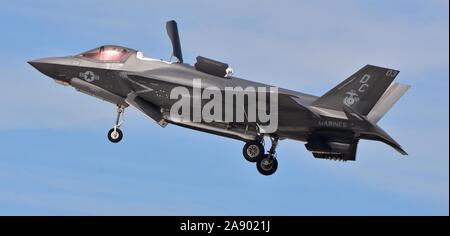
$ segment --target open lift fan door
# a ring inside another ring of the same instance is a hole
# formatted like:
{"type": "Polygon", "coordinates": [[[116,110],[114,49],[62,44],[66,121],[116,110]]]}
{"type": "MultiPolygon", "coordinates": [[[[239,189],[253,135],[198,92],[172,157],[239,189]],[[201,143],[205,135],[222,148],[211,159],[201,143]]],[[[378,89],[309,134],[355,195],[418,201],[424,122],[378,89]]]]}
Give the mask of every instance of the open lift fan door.
{"type": "Polygon", "coordinates": [[[195,64],[195,69],[202,72],[212,75],[220,77],[224,77],[227,73],[227,69],[230,68],[228,64],[213,60],[205,57],[199,56],[196,58],[197,62],[195,64]]]}

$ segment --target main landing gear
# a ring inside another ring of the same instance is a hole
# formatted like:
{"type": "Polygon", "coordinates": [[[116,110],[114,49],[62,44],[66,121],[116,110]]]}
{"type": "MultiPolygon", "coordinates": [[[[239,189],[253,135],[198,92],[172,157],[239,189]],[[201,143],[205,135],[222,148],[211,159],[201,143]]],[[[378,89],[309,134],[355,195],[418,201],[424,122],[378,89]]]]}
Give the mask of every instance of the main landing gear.
{"type": "Polygon", "coordinates": [[[117,108],[117,116],[116,121],[114,126],[108,133],[108,139],[113,143],[117,143],[121,141],[123,137],[123,133],[122,132],[119,128],[122,122],[120,121],[122,120],[125,107],[120,105],[118,105],[117,108]]]}
{"type": "Polygon", "coordinates": [[[245,159],[250,162],[255,163],[258,171],[263,175],[271,175],[277,171],[278,164],[275,153],[276,153],[276,149],[279,140],[278,137],[270,137],[271,143],[271,147],[267,154],[264,154],[263,138],[261,141],[250,141],[245,144],[243,150],[243,154],[245,159]]]}
{"type": "Polygon", "coordinates": [[[243,155],[246,160],[250,162],[256,162],[260,160],[264,157],[264,147],[261,140],[259,143],[258,141],[250,141],[246,143],[243,148],[243,155]]]}

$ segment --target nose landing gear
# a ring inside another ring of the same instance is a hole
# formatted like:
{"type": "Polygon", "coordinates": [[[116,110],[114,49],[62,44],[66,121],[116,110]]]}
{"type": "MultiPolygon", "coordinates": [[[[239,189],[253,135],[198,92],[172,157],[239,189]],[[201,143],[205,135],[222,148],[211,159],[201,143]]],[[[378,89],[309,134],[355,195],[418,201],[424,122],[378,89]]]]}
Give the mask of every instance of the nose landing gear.
{"type": "Polygon", "coordinates": [[[118,105],[117,108],[117,116],[115,124],[113,128],[109,130],[108,135],[108,139],[113,143],[117,143],[121,141],[123,137],[123,133],[122,132],[119,128],[122,122],[121,120],[122,120],[125,107],[120,105],[118,105]]]}

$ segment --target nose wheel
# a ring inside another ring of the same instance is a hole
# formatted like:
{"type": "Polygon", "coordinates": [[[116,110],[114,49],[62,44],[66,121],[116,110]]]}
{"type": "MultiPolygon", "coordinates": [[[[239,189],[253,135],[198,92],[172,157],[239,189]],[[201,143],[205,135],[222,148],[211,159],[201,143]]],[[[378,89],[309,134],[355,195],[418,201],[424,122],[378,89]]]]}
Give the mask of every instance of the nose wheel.
{"type": "Polygon", "coordinates": [[[122,132],[119,128],[113,128],[111,129],[110,129],[108,133],[108,137],[109,141],[111,141],[113,143],[117,143],[121,141],[123,137],[123,133],[122,132]]]}
{"type": "Polygon", "coordinates": [[[115,124],[113,128],[109,130],[108,135],[108,139],[113,143],[117,143],[121,141],[123,137],[123,134],[119,127],[121,126],[124,110],[125,109],[124,107],[119,105],[117,108],[117,116],[115,124]]]}

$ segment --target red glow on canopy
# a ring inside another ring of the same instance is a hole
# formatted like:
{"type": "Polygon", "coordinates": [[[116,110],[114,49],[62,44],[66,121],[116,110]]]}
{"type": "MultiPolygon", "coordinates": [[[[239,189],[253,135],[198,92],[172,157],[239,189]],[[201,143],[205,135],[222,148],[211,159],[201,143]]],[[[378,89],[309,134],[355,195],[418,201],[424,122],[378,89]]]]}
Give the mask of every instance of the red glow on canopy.
{"type": "Polygon", "coordinates": [[[102,61],[122,61],[129,52],[129,51],[123,48],[113,47],[100,47],[100,48],[92,50],[81,55],[84,57],[102,61]]]}

